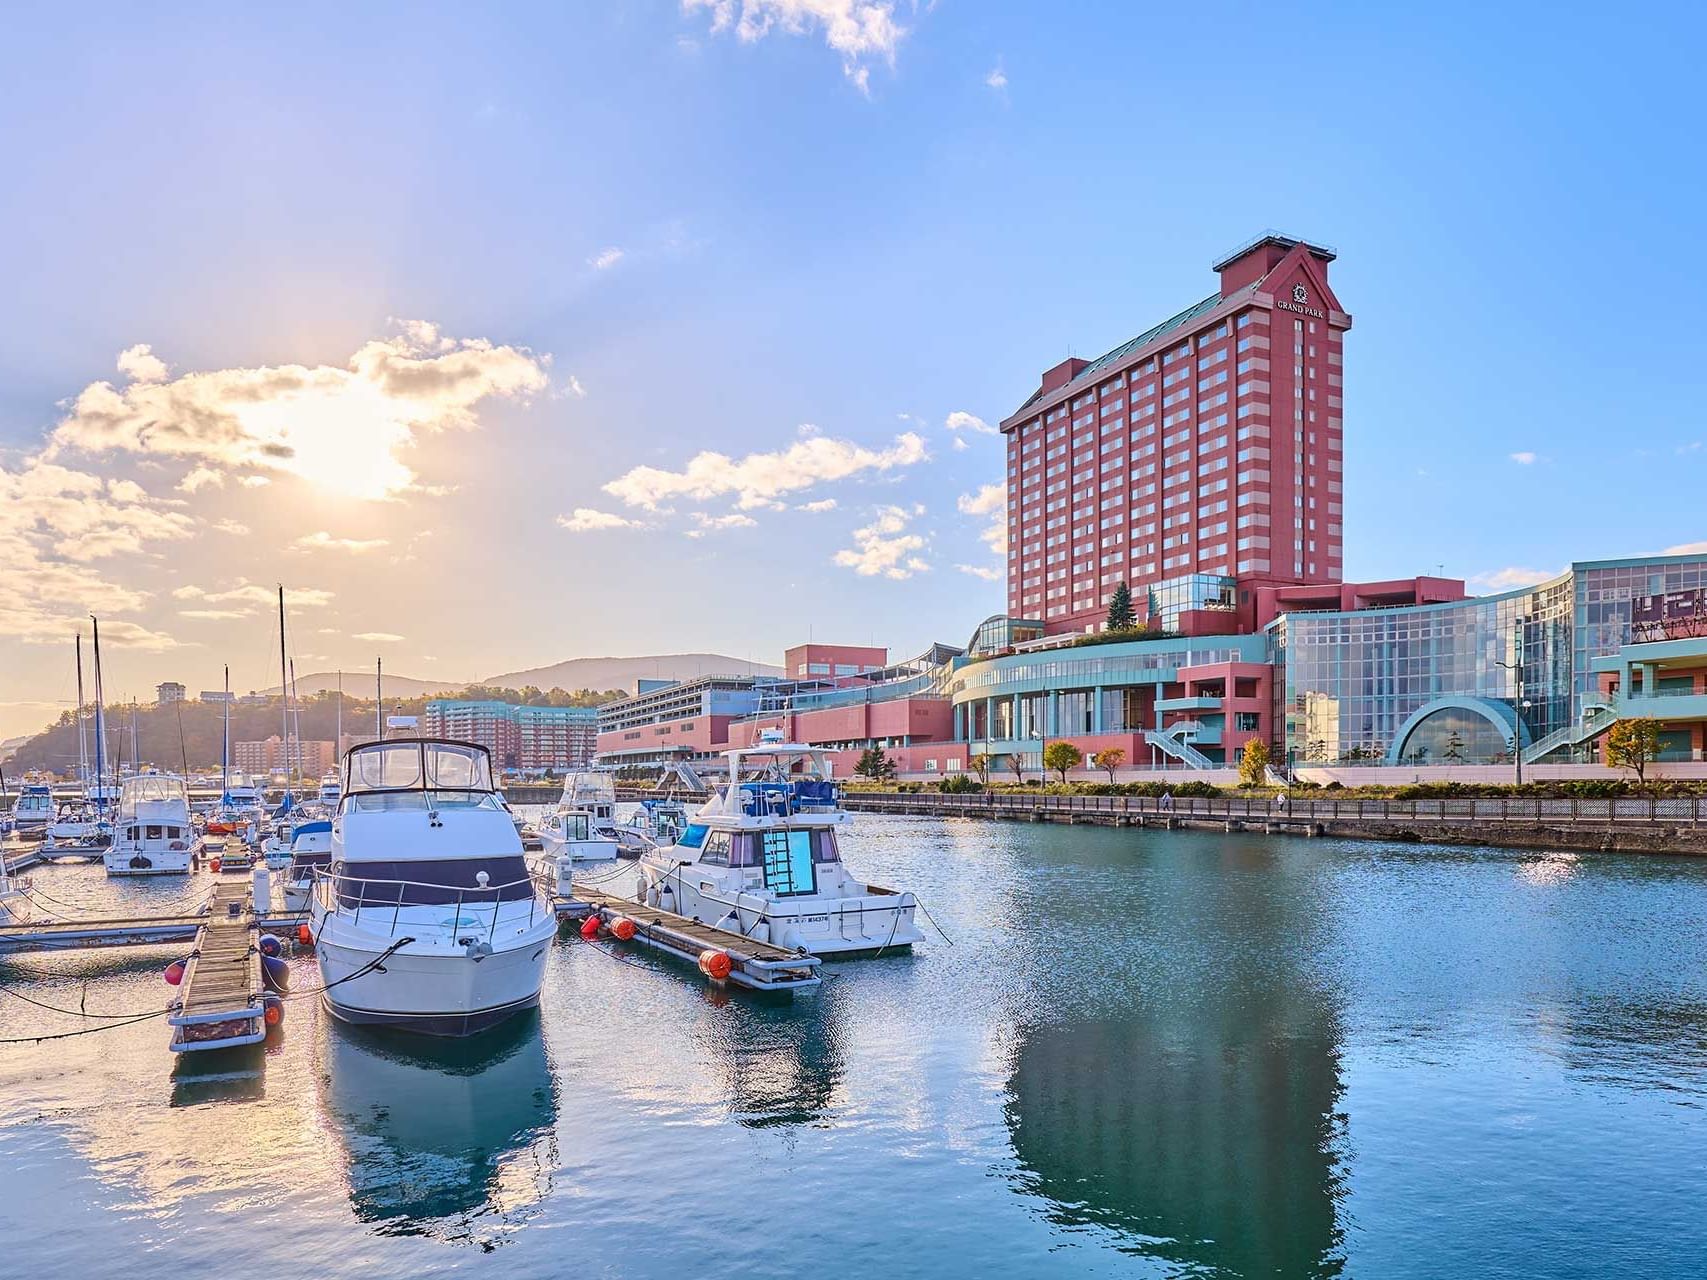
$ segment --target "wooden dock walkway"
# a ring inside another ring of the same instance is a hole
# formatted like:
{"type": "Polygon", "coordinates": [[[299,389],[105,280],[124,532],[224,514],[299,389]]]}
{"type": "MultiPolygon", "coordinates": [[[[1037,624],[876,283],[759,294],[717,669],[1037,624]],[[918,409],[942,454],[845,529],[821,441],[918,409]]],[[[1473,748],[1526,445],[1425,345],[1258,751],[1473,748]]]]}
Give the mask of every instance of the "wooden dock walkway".
{"type": "Polygon", "coordinates": [[[753,990],[786,990],[819,985],[818,958],[752,939],[665,910],[576,884],[575,897],[597,912],[607,924],[620,915],[634,922],[636,929],[633,940],[696,964],[704,951],[726,952],[732,964],[728,981],[753,990]]]}
{"type": "Polygon", "coordinates": [[[245,1046],[260,1042],[265,1036],[262,972],[258,925],[246,892],[234,886],[216,886],[183,979],[178,1007],[167,1019],[174,1030],[170,1046],[173,1053],[245,1046]]]}

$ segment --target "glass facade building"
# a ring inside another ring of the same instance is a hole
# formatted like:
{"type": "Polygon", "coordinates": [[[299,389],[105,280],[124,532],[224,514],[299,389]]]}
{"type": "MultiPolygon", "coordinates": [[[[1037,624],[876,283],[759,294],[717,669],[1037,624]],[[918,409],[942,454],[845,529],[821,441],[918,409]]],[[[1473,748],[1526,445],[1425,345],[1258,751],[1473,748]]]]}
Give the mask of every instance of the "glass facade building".
{"type": "Polygon", "coordinates": [[[1556,579],[1521,590],[1449,603],[1344,612],[1287,613],[1269,626],[1270,658],[1277,672],[1273,723],[1283,757],[1299,764],[1381,763],[1414,764],[1491,763],[1512,758],[1513,740],[1532,750],[1556,740],[1562,750],[1598,687],[1591,663],[1629,641],[1633,598],[1707,586],[1707,560],[1697,555],[1579,563],[1556,579]]]}

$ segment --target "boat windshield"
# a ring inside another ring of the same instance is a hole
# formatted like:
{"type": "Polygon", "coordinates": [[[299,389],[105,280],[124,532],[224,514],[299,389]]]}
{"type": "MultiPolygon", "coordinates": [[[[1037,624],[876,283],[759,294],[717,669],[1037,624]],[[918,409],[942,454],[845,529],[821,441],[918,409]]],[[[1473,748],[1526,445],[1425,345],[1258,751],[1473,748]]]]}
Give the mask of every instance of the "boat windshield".
{"type": "Polygon", "coordinates": [[[347,803],[365,794],[393,792],[414,792],[465,793],[464,803],[474,804],[482,794],[489,797],[494,790],[489,757],[483,748],[469,744],[416,740],[399,740],[364,745],[350,750],[345,761],[344,796],[347,803]]]}
{"type": "Polygon", "coordinates": [[[119,803],[122,811],[134,812],[137,805],[145,803],[178,802],[187,804],[187,794],[181,780],[167,775],[149,775],[125,780],[122,786],[119,803]]]}

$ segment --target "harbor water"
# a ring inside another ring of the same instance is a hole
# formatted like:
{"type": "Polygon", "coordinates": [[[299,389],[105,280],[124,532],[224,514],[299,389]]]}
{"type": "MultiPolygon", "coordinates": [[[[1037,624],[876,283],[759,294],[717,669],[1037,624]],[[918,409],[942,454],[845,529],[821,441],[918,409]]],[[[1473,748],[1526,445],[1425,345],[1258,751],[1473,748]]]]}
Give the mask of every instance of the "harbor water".
{"type": "MultiPolygon", "coordinates": [[[[474,1042],[434,1043],[336,1025],[311,999],[296,1000],[256,1073],[173,1059],[160,1019],[55,1042],[0,1045],[0,1228],[9,1276],[552,1276],[1700,1276],[1707,1248],[1707,861],[855,815],[842,842],[846,860],[873,881],[915,889],[942,930],[914,954],[826,965],[823,987],[785,1000],[713,988],[689,967],[630,949],[561,941],[551,957],[541,1011],[474,1042]]],[[[0,1039],[64,1032],[90,1024],[32,1003],[117,1014],[163,1007],[169,949],[27,955],[0,961],[0,1039]]],[[[112,885],[95,866],[62,865],[29,873],[52,910],[114,914],[173,906],[193,888],[184,881],[112,885]]],[[[318,985],[312,957],[292,959],[297,988],[318,985]]]]}

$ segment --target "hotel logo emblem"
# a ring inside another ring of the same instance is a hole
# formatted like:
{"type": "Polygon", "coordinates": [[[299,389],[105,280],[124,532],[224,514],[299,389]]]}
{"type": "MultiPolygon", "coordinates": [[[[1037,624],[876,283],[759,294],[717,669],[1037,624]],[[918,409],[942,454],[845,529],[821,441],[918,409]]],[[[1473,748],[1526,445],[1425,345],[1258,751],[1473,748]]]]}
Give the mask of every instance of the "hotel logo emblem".
{"type": "Polygon", "coordinates": [[[1307,292],[1306,287],[1302,284],[1296,284],[1293,290],[1293,301],[1301,305],[1307,303],[1307,292]]]}

